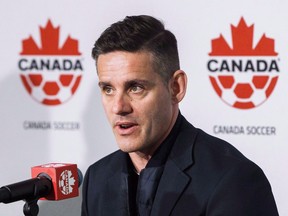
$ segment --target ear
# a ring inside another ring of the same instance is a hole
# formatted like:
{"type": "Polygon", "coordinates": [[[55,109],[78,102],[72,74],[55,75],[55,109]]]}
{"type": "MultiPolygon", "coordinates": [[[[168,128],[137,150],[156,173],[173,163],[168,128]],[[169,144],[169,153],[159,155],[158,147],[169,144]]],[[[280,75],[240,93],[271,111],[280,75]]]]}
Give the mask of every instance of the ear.
{"type": "Polygon", "coordinates": [[[187,83],[187,77],[185,72],[181,70],[177,70],[173,75],[170,81],[171,94],[172,100],[174,104],[178,104],[184,97],[186,93],[187,83]]]}

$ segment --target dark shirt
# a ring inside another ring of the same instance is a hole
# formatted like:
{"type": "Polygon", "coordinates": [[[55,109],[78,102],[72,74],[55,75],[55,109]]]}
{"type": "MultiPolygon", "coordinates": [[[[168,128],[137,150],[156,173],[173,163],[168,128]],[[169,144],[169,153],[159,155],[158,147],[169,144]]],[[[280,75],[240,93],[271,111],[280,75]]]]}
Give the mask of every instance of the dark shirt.
{"type": "Polygon", "coordinates": [[[129,156],[127,157],[128,163],[128,170],[129,175],[128,179],[129,189],[128,187],[129,195],[129,206],[131,215],[144,216],[149,216],[151,211],[154,199],[157,189],[159,183],[163,172],[165,163],[175,140],[178,134],[181,123],[181,114],[179,113],[176,121],[170,133],[160,146],[158,148],[148,162],[145,168],[140,172],[139,176],[137,174],[129,156]]]}

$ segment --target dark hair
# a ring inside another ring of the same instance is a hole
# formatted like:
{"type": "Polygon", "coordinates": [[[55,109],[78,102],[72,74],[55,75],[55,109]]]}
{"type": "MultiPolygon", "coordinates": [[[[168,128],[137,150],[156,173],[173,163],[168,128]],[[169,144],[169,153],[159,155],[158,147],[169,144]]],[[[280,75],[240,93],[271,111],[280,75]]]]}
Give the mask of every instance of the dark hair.
{"type": "Polygon", "coordinates": [[[156,72],[160,74],[166,82],[170,79],[174,72],[180,69],[177,45],[177,41],[173,33],[165,29],[163,23],[153,17],[145,15],[141,15],[139,16],[128,16],[122,21],[116,22],[109,27],[101,34],[100,38],[96,41],[92,51],[92,56],[97,62],[99,55],[115,51],[139,52],[144,51],[150,52],[153,56],[153,65],[156,72]]]}

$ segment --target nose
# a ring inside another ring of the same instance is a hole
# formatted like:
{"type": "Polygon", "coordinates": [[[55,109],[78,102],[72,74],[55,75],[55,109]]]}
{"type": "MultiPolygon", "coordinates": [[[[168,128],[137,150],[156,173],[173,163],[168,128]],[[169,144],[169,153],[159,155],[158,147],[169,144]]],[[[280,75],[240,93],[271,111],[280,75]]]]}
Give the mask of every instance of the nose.
{"type": "Polygon", "coordinates": [[[115,95],[114,98],[112,110],[113,112],[114,113],[118,115],[126,115],[132,112],[131,100],[128,95],[118,93],[120,94],[115,95]]]}

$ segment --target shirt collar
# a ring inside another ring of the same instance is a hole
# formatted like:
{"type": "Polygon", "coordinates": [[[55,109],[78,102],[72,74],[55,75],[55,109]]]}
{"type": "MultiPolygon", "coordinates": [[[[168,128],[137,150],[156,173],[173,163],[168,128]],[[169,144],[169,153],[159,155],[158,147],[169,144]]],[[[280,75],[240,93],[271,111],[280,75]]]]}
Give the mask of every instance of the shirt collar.
{"type": "Polygon", "coordinates": [[[170,133],[169,134],[155,152],[151,158],[148,162],[146,166],[147,168],[150,167],[158,167],[164,165],[166,161],[172,147],[177,137],[181,123],[181,114],[179,110],[179,112],[176,121],[170,133]]]}

